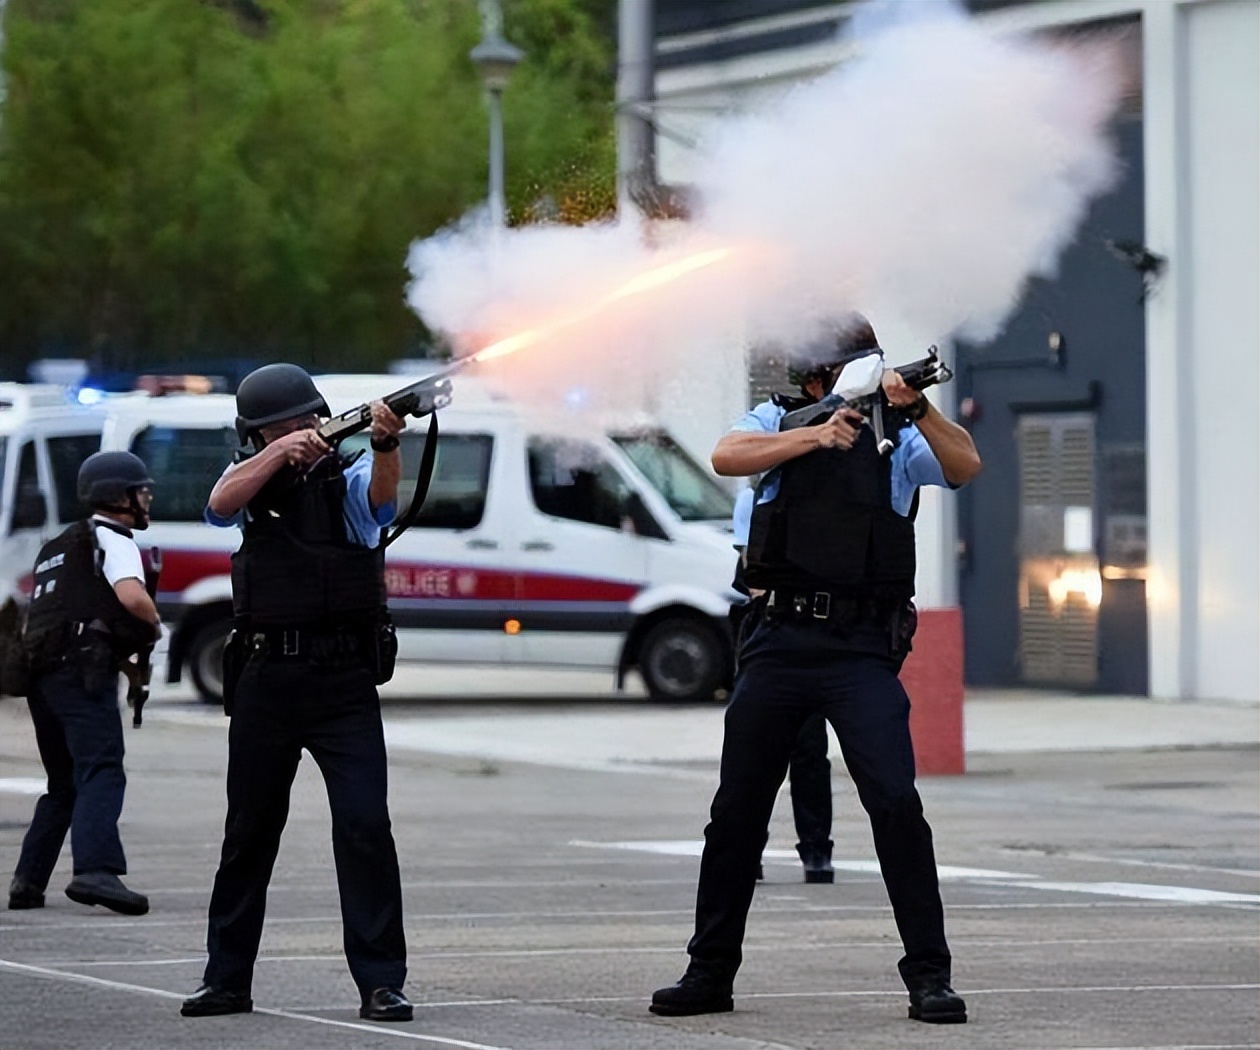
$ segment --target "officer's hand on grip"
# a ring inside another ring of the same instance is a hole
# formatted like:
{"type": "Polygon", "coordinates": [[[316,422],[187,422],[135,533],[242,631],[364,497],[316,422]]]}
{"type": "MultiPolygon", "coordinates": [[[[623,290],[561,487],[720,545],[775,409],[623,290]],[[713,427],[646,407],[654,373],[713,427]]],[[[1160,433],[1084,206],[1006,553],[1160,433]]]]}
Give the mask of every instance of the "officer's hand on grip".
{"type": "Polygon", "coordinates": [[[395,414],[382,399],[370,403],[371,421],[371,438],[375,449],[379,444],[390,448],[394,447],[398,436],[406,427],[406,419],[395,414]]]}
{"type": "Polygon", "coordinates": [[[300,429],[284,435],[270,442],[272,446],[283,451],[285,462],[292,467],[303,469],[311,466],[332,451],[329,445],[312,429],[300,429]]]}
{"type": "Polygon", "coordinates": [[[858,438],[864,417],[858,412],[847,407],[841,407],[826,422],[814,428],[817,433],[818,448],[837,448],[843,450],[849,450],[858,438]]]}
{"type": "Polygon", "coordinates": [[[902,376],[895,369],[889,368],[884,371],[881,382],[884,393],[890,405],[894,407],[907,407],[918,401],[922,394],[907,384],[902,376]]]}

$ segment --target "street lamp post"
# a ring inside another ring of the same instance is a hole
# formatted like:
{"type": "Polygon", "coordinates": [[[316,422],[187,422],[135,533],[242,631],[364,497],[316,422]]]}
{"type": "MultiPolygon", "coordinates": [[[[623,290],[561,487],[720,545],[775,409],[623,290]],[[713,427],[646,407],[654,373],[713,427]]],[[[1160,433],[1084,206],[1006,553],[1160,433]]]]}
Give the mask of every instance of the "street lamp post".
{"type": "Polygon", "coordinates": [[[502,13],[499,0],[480,0],[483,31],[482,40],[470,51],[470,58],[479,71],[487,93],[489,113],[489,208],[492,225],[496,228],[506,227],[506,205],[504,187],[504,158],[502,104],[502,95],[514,68],[523,59],[523,52],[505,40],[502,35],[502,13]]]}

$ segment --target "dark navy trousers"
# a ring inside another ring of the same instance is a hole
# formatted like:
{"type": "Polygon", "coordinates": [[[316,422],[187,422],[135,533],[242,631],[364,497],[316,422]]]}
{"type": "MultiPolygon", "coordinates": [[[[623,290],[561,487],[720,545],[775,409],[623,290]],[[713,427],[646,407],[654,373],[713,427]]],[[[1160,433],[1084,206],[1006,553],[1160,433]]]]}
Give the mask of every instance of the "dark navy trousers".
{"type": "Polygon", "coordinates": [[[797,850],[803,860],[814,858],[830,858],[832,849],[831,830],[833,817],[831,768],[828,756],[829,743],[825,717],[821,713],[807,717],[790,755],[788,775],[794,822],[798,839],[797,850]]]}
{"type": "Polygon", "coordinates": [[[729,981],[740,967],[745,926],[773,805],[804,723],[819,713],[833,725],[861,803],[870,819],[876,853],[905,952],[898,966],[907,985],[926,976],[949,975],[950,963],[931,834],[915,785],[913,753],[909,730],[909,700],[896,675],[900,663],[889,656],[887,634],[872,627],[837,636],[824,622],[759,621],[741,646],[735,689],[726,712],[719,785],[706,829],[697,896],[695,933],[688,945],[693,970],[729,981]]]}
{"type": "Polygon", "coordinates": [[[15,874],[40,891],[46,889],[66,836],[70,833],[74,875],[95,872],[126,874],[126,861],[118,830],[125,789],[123,728],[119,710],[117,676],[111,675],[103,686],[90,693],[85,687],[80,666],[68,660],[55,670],[37,677],[28,700],[40,757],[47,776],[47,791],[37,801],[32,822],[24,838],[15,874]]]}
{"type": "Polygon", "coordinates": [[[387,762],[378,696],[369,672],[360,664],[314,667],[306,660],[273,657],[256,650],[244,667],[236,688],[230,729],[225,837],[209,910],[207,984],[230,991],[249,992],[263,927],[267,890],[289,809],[290,792],[303,748],[313,757],[325,781],[332,818],[332,845],[342,911],[344,949],[352,977],[364,997],[380,987],[402,988],[406,975],[400,872],[387,805],[387,762]]]}

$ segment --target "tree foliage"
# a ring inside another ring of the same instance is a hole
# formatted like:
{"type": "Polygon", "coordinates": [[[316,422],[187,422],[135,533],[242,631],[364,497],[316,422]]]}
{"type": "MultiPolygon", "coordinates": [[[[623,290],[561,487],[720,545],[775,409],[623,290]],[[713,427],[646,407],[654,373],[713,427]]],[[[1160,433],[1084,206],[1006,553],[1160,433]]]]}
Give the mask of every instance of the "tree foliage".
{"type": "MultiPolygon", "coordinates": [[[[413,349],[425,333],[403,303],[406,245],[458,217],[485,198],[487,119],[479,79],[467,56],[481,32],[473,0],[9,0],[5,23],[6,98],[0,116],[0,345],[9,367],[39,353],[73,353],[119,368],[217,354],[283,357],[329,367],[368,368],[413,349]]],[[[613,179],[611,5],[608,0],[506,0],[505,34],[527,52],[504,97],[509,207],[518,222],[551,200],[560,214],[583,219],[611,207],[613,179]]]]}

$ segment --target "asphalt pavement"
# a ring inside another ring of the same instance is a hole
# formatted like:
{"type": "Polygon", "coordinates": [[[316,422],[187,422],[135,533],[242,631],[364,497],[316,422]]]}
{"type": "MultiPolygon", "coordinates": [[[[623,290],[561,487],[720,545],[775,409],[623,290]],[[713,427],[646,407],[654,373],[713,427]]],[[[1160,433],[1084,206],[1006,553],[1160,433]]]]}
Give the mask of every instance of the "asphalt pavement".
{"type": "MultiPolygon", "coordinates": [[[[1011,692],[971,694],[966,705],[967,775],[920,780],[935,837],[958,989],[970,1003],[970,1024],[942,1029],[909,1022],[895,968],[899,948],[862,813],[842,768],[835,772],[836,885],[803,885],[785,789],[775,814],[731,1014],[667,1021],[645,1010],[652,988],[674,981],[685,966],[701,834],[716,777],[720,706],[655,706],[635,690],[618,697],[601,675],[407,670],[386,691],[385,715],[391,754],[391,805],[402,866],[415,1022],[390,1026],[362,1023],[342,954],[326,799],[313,763],[303,762],[271,891],[251,1016],[180,1019],[177,1001],[197,986],[204,961],[205,911],[221,838],[227,720],[180,689],[161,691],[140,729],[127,729],[129,788],[122,826],[133,886],[151,895],[152,913],[134,920],[73,904],[60,893],[71,872],[66,849],[42,911],[0,912],[0,1048],[421,1046],[529,1050],[959,1047],[1011,1050],[1256,1047],[1260,1030],[1260,707],[1011,692]]],[[[25,704],[0,702],[0,864],[11,870],[41,779],[25,704]]]]}

